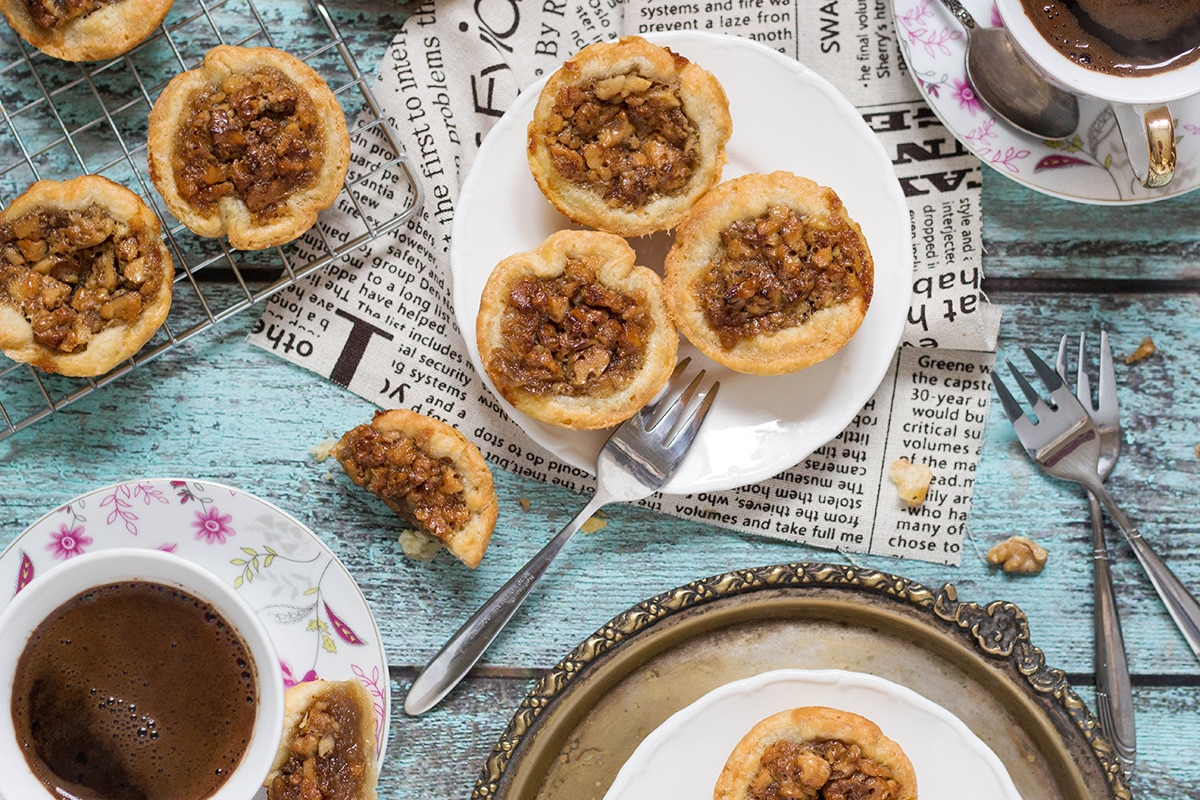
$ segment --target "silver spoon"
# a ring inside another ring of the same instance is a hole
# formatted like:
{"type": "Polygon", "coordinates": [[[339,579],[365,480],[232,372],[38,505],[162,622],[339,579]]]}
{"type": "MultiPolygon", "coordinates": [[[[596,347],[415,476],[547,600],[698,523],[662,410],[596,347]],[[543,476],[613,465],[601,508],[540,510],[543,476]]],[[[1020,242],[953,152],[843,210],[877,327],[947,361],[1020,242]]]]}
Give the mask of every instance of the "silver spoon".
{"type": "Polygon", "coordinates": [[[1074,95],[1051,84],[1031,68],[1017,53],[1004,28],[987,28],[979,26],[959,0],[940,0],[964,27],[967,35],[966,60],[967,77],[979,99],[996,114],[1024,132],[1042,139],[1061,139],[1070,136],[1077,128],[1079,121],[1078,101],[1074,95]]]}

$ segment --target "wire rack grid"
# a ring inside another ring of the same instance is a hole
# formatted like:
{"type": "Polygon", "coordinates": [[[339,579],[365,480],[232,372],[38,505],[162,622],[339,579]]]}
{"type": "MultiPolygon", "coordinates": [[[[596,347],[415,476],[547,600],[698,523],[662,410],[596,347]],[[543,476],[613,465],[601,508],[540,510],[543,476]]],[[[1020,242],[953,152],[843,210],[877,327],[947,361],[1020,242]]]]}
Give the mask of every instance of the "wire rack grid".
{"type": "Polygon", "coordinates": [[[37,179],[67,179],[85,173],[104,175],[136,192],[158,213],[176,270],[170,316],[154,338],[135,356],[102,376],[81,379],[49,374],[0,357],[0,440],[29,426],[115,380],[219,322],[241,312],[407,222],[422,207],[423,189],[412,163],[380,109],[347,44],[322,0],[310,0],[300,20],[293,4],[286,13],[264,0],[178,0],[157,32],[123,56],[109,61],[77,64],[52,59],[31,47],[5,26],[0,41],[0,201],[5,205],[37,179]],[[210,48],[219,44],[278,47],[272,26],[287,25],[288,52],[304,61],[326,80],[345,111],[352,142],[350,171],[336,203],[301,240],[264,251],[235,251],[225,241],[194,236],[167,211],[149,178],[146,144],[148,114],[158,94],[178,72],[196,67],[210,48]]]}

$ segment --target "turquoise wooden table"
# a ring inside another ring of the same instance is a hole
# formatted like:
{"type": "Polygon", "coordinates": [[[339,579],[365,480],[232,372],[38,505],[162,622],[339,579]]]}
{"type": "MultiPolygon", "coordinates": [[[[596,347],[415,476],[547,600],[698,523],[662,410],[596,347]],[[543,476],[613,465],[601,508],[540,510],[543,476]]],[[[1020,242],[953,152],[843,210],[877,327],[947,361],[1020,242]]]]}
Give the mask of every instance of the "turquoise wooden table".
{"type": "MultiPolygon", "coordinates": [[[[421,564],[405,558],[397,544],[398,522],[381,504],[351,486],[339,469],[312,456],[313,446],[369,419],[373,409],[365,401],[245,342],[257,315],[253,310],[227,320],[97,392],[0,442],[0,546],[8,543],[40,516],[87,490],[135,477],[197,477],[241,487],[285,509],[318,534],[349,567],[374,611],[386,645],[394,710],[379,795],[386,800],[468,797],[487,755],[534,680],[585,637],[636,602],[692,580],[738,568],[797,561],[847,562],[836,553],[756,538],[631,507],[611,507],[602,531],[575,539],[528,604],[462,685],[436,709],[416,719],[399,711],[408,683],[459,624],[573,514],[584,498],[497,470],[500,522],[488,556],[473,572],[447,557],[421,564]]],[[[1196,482],[1200,474],[1200,238],[1200,192],[1155,205],[1122,208],[1079,205],[1047,198],[984,170],[985,292],[1005,310],[999,354],[1015,358],[1022,343],[1050,353],[1063,333],[1109,329],[1118,354],[1131,353],[1146,335],[1154,338],[1158,353],[1132,365],[1119,364],[1118,378],[1127,446],[1109,485],[1187,585],[1200,588],[1196,482]]],[[[1090,704],[1092,683],[1091,574],[1085,499],[1075,487],[1046,478],[1025,458],[995,403],[989,419],[962,566],[954,568],[883,558],[855,557],[855,564],[909,577],[933,588],[952,582],[964,601],[1012,600],[1028,614],[1033,641],[1090,704]],[[1050,561],[1041,575],[1014,578],[985,564],[984,551],[1014,532],[1030,536],[1050,549],[1050,561]]],[[[1126,546],[1113,544],[1114,571],[1135,688],[1140,757],[1132,781],[1133,795],[1150,800],[1200,798],[1195,743],[1200,735],[1200,666],[1164,612],[1126,546]]],[[[402,19],[385,0],[338,2],[333,14],[365,69],[372,69],[402,19]]],[[[271,20],[284,20],[302,0],[261,3],[271,20]]]]}

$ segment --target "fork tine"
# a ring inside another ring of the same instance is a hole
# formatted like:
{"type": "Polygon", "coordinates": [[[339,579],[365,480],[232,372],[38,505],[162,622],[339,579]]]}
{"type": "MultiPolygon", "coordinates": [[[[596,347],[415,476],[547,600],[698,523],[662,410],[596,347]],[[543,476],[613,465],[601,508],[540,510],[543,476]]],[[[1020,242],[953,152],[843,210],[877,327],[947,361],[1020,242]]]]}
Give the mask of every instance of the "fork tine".
{"type": "Polygon", "coordinates": [[[1020,406],[998,374],[993,371],[991,376],[993,384],[1001,400],[1003,406],[1010,422],[1015,422],[1025,415],[1020,406]]]}
{"type": "Polygon", "coordinates": [[[1077,389],[1076,394],[1081,403],[1090,414],[1096,409],[1092,401],[1092,392],[1087,370],[1086,339],[1086,334],[1081,332],[1080,336],[1078,356],[1077,389]]]}
{"type": "Polygon", "coordinates": [[[1056,371],[1064,381],[1067,379],[1068,370],[1067,369],[1067,335],[1064,334],[1060,340],[1056,360],[1056,371]]]}
{"type": "Polygon", "coordinates": [[[1045,404],[1038,393],[1032,386],[1021,372],[1012,364],[1011,360],[1006,359],[1006,363],[1014,379],[1024,394],[1030,405],[1035,407],[1039,404],[1045,404]]]}
{"type": "Polygon", "coordinates": [[[1100,348],[1100,368],[1098,388],[1098,404],[1101,409],[1114,409],[1117,401],[1115,376],[1111,351],[1107,331],[1102,330],[1100,348]]]}
{"type": "Polygon", "coordinates": [[[689,414],[685,420],[672,432],[667,440],[667,445],[673,448],[680,447],[686,450],[697,434],[716,397],[720,385],[719,382],[714,382],[705,393],[700,402],[689,414]]]}
{"type": "Polygon", "coordinates": [[[1053,392],[1056,390],[1065,386],[1064,382],[1031,348],[1023,348],[1023,351],[1049,392],[1053,392]]]}
{"type": "Polygon", "coordinates": [[[648,432],[664,425],[667,431],[671,432],[688,404],[697,391],[706,372],[702,369],[684,390],[672,398],[673,391],[664,396],[663,401],[671,397],[672,401],[662,412],[656,411],[643,428],[648,432]]]}
{"type": "MultiPolygon", "coordinates": [[[[690,355],[679,361],[674,369],[665,386],[652,400],[645,405],[639,413],[638,418],[642,420],[654,419],[658,413],[660,406],[669,398],[673,397],[678,391],[678,385],[683,381],[683,374],[690,362],[690,355]]],[[[646,425],[647,429],[652,426],[646,425]]]]}

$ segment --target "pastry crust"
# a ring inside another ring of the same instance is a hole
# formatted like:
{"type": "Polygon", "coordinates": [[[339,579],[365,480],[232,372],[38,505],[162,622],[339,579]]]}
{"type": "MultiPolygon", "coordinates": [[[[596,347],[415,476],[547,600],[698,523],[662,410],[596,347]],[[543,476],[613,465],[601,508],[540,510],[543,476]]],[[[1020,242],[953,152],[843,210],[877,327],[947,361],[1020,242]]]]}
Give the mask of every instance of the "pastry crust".
{"type": "Polygon", "coordinates": [[[358,679],[336,682],[317,680],[298,684],[286,690],[283,733],[272,769],[264,783],[268,790],[268,800],[311,799],[316,788],[318,797],[340,800],[375,800],[378,776],[376,723],[373,700],[358,679]],[[312,775],[320,776],[314,785],[304,785],[304,761],[314,758],[312,775]],[[314,718],[320,714],[330,714],[338,724],[314,718]],[[356,719],[358,725],[347,730],[340,722],[356,719]],[[322,748],[321,739],[333,735],[333,743],[326,739],[322,748]]]}
{"type": "MultiPolygon", "coordinates": [[[[890,782],[876,783],[876,792],[858,794],[846,790],[845,796],[869,796],[878,800],[917,800],[917,780],[911,762],[898,744],[886,736],[874,722],[858,714],[822,706],[809,706],[779,712],[759,722],[744,736],[731,753],[714,788],[713,800],[754,800],[761,797],[775,797],[775,794],[755,794],[752,788],[758,780],[760,788],[771,785],[770,773],[760,774],[764,756],[772,746],[780,742],[800,745],[833,742],[857,747],[861,755],[890,772],[890,782]]],[[[827,762],[822,766],[816,754],[802,757],[810,760],[803,771],[805,788],[820,789],[830,777],[827,762]]],[[[808,796],[821,797],[826,795],[815,792],[808,796]]],[[[845,773],[833,777],[845,778],[845,773]]],[[[797,780],[793,773],[789,778],[797,780]]]]}
{"type": "Polygon", "coordinates": [[[89,174],[66,181],[37,180],[0,213],[0,349],[9,357],[46,371],[71,376],[102,375],[140,350],[166,320],[172,299],[173,261],[161,237],[161,226],[154,212],[134,192],[105,178],[89,174]]]}
{"type": "MultiPolygon", "coordinates": [[[[43,16],[40,22],[32,14],[27,0],[0,0],[0,9],[14,30],[27,42],[52,57],[74,62],[102,60],[118,56],[130,50],[145,39],[160,25],[172,6],[174,0],[112,0],[87,13],[59,21],[43,16]]],[[[62,8],[50,0],[36,3],[52,14],[62,8]]]]}
{"type": "Polygon", "coordinates": [[[377,412],[369,425],[361,425],[346,433],[330,450],[354,483],[372,492],[421,533],[433,538],[470,568],[478,566],[488,546],[497,518],[498,504],[491,472],[477,446],[448,424],[405,408],[377,412]]]}
{"type": "Polygon", "coordinates": [[[793,373],[836,354],[851,338],[864,320],[873,292],[873,259],[859,225],[851,218],[834,190],[788,172],[746,175],[722,184],[702,198],[679,227],[665,262],[665,280],[671,312],[681,333],[709,358],[736,371],[756,375],[793,373]]]}
{"type": "Polygon", "coordinates": [[[633,35],[614,42],[600,42],[585,47],[550,76],[539,96],[528,132],[527,154],[533,176],[543,193],[562,213],[575,222],[628,237],[673,228],[693,204],[720,179],[732,125],[725,91],[711,74],[678,54],[633,35]],[[585,106],[587,113],[575,112],[585,106]]]}
{"type": "Polygon", "coordinates": [[[197,235],[215,238],[225,234],[235,249],[255,250],[286,243],[306,232],[339,194],[348,169],[350,145],[344,113],[330,88],[312,68],[288,53],[268,47],[250,48],[220,45],[207,52],[202,66],[179,74],[169,82],[151,109],[148,132],[150,176],[172,214],[197,235]]]}
{"type": "Polygon", "coordinates": [[[665,385],[675,365],[679,338],[668,314],[661,279],[650,269],[635,265],[636,253],[623,238],[609,233],[570,230],[554,233],[533,250],[509,256],[497,265],[484,286],[476,330],[481,362],[499,393],[517,409],[547,424],[574,429],[598,429],[618,424],[640,410],[665,385]]]}

